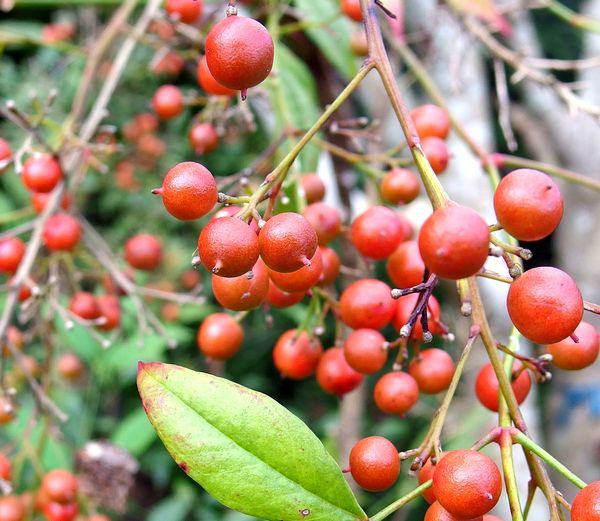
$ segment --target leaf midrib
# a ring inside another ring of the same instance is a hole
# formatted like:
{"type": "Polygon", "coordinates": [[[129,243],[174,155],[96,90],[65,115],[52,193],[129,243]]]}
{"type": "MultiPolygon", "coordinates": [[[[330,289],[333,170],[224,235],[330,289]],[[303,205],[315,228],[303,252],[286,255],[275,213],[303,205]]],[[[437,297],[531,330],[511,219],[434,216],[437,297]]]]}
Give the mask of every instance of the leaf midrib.
{"type": "Polygon", "coordinates": [[[149,376],[155,380],[160,385],[165,388],[183,404],[190,409],[206,422],[210,426],[245,452],[283,477],[290,482],[295,484],[312,496],[348,514],[358,521],[362,521],[354,513],[341,507],[306,488],[301,484],[274,467],[269,463],[261,459],[255,454],[238,443],[239,442],[218,428],[204,416],[193,408],[189,403],[177,394],[169,387],[160,380],[150,374],[149,376]]]}

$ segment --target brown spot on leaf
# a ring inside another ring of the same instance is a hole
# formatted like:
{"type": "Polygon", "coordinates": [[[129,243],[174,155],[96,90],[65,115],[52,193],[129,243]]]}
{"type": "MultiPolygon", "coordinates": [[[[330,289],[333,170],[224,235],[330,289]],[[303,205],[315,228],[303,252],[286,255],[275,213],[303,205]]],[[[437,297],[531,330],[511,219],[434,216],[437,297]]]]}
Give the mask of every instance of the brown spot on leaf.
{"type": "Polygon", "coordinates": [[[309,509],[303,509],[299,511],[301,516],[304,518],[305,517],[309,516],[311,512],[309,509]]]}
{"type": "Polygon", "coordinates": [[[187,474],[189,469],[187,463],[183,462],[179,462],[178,464],[181,469],[187,474]]]}

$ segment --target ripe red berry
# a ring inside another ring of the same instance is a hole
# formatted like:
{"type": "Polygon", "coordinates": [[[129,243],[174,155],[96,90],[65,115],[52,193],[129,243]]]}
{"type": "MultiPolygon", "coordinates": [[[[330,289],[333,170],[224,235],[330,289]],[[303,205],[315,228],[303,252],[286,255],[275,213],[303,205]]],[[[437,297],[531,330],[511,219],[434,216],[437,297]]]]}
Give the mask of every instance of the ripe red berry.
{"type": "Polygon", "coordinates": [[[435,501],[431,505],[426,512],[424,519],[424,521],[483,521],[483,517],[479,516],[475,518],[467,519],[452,514],[443,508],[439,502],[435,501]]]}
{"type": "Polygon", "coordinates": [[[83,363],[79,357],[73,353],[64,353],[58,358],[57,367],[58,372],[65,380],[74,381],[78,380],[83,374],[85,367],[83,363]]]}
{"type": "Polygon", "coordinates": [[[455,368],[454,363],[450,355],[446,352],[440,349],[434,348],[430,348],[422,351],[412,359],[409,365],[409,373],[416,379],[420,392],[427,394],[436,394],[448,388],[453,377],[455,368]]]}
{"type": "Polygon", "coordinates": [[[124,248],[124,256],[129,265],[136,269],[150,271],[155,269],[161,264],[163,253],[161,241],[156,236],[144,233],[133,236],[126,241],[124,248]]]}
{"type": "Polygon", "coordinates": [[[83,291],[79,291],[72,296],[68,308],[73,314],[85,320],[94,320],[100,317],[101,312],[96,298],[93,294],[83,291]]]}
{"type": "Polygon", "coordinates": [[[40,192],[45,193],[50,192],[56,187],[63,177],[63,173],[60,164],[56,158],[48,154],[42,154],[30,157],[24,162],[22,172],[22,181],[26,188],[33,192],[40,192]]]}
{"type": "Polygon", "coordinates": [[[487,513],[496,505],[502,491],[502,479],[499,471],[493,460],[485,455],[473,450],[456,450],[448,452],[437,464],[433,474],[433,484],[435,496],[440,504],[447,510],[454,515],[468,519],[477,517],[487,513]]]}
{"type": "Polygon", "coordinates": [[[418,385],[415,379],[408,373],[399,371],[393,371],[382,376],[376,383],[373,393],[375,404],[381,411],[390,414],[403,415],[409,411],[418,401],[419,393],[418,385]]]}
{"type": "Polygon", "coordinates": [[[235,277],[245,274],[251,270],[259,256],[259,242],[255,233],[248,224],[236,217],[223,217],[210,220],[200,233],[198,240],[198,249],[200,260],[206,269],[221,277],[235,277]]]}
{"type": "Polygon", "coordinates": [[[25,244],[19,239],[15,237],[9,237],[0,241],[0,272],[10,274],[14,274],[17,270],[26,250],[25,244]]]}
{"type": "Polygon", "coordinates": [[[77,503],[71,503],[63,504],[55,502],[48,502],[43,507],[43,511],[48,521],[74,521],[78,514],[79,508],[77,503]]]}
{"type": "Polygon", "coordinates": [[[394,445],[386,438],[379,436],[370,436],[359,441],[352,447],[349,457],[350,472],[357,484],[367,491],[378,492],[388,489],[397,481],[400,470],[400,461],[398,452],[394,445]]]}
{"type": "Polygon", "coordinates": [[[251,272],[236,277],[230,278],[221,277],[214,275],[212,277],[212,289],[215,297],[222,306],[228,309],[236,311],[243,311],[255,308],[265,301],[269,286],[269,278],[266,268],[260,258],[253,267],[251,272]]]}
{"type": "Polygon", "coordinates": [[[207,154],[217,149],[219,145],[219,137],[213,125],[209,123],[200,123],[193,126],[188,133],[188,140],[192,148],[197,155],[207,154]]]}
{"type": "Polygon", "coordinates": [[[46,222],[43,231],[43,241],[46,247],[52,251],[70,251],[79,243],[81,236],[81,228],[78,220],[71,216],[66,214],[57,214],[50,217],[46,222]]]}
{"type": "Polygon", "coordinates": [[[276,308],[285,308],[290,307],[300,302],[305,297],[305,292],[286,292],[277,287],[272,281],[270,281],[266,300],[269,305],[276,308]]]}
{"type": "Polygon", "coordinates": [[[344,14],[353,20],[358,22],[362,22],[363,18],[360,5],[360,0],[341,0],[341,8],[344,14]]]}
{"type": "Polygon", "coordinates": [[[320,359],[316,369],[316,379],[321,388],[327,393],[341,396],[357,388],[363,382],[363,375],[352,368],[348,363],[345,358],[343,349],[339,347],[332,347],[324,352],[320,359]]]}
{"type": "MultiPolygon", "coordinates": [[[[435,466],[432,462],[432,458],[429,458],[426,462],[421,468],[418,473],[418,481],[420,485],[425,483],[431,479],[432,479],[435,466]]],[[[422,493],[423,498],[429,503],[432,504],[437,501],[432,486],[422,493]]],[[[445,453],[441,453],[437,460],[438,461],[444,457],[445,453]]]]}
{"type": "Polygon", "coordinates": [[[211,172],[202,165],[198,163],[188,161],[177,164],[168,171],[164,179],[161,188],[155,189],[151,192],[160,196],[167,211],[176,218],[182,220],[195,220],[205,215],[212,210],[217,201],[218,196],[216,182],[211,172]]]}
{"type": "Polygon", "coordinates": [[[318,247],[310,261],[310,265],[301,268],[293,272],[285,273],[279,273],[268,268],[269,277],[274,284],[278,286],[281,290],[289,292],[305,292],[318,283],[321,276],[323,267],[322,262],[322,256],[318,247]]]}
{"type": "MultiPolygon", "coordinates": [[[[393,327],[399,332],[404,325],[408,322],[409,318],[415,307],[419,298],[418,294],[414,293],[401,297],[396,301],[397,305],[395,314],[392,320],[393,327]]],[[[439,303],[434,296],[430,296],[427,305],[428,326],[430,332],[435,335],[441,335],[447,333],[447,328],[441,321],[441,311],[439,303]]],[[[423,336],[423,328],[419,317],[413,327],[410,338],[417,340],[421,340],[423,336]]]]}
{"type": "MultiPolygon", "coordinates": [[[[31,192],[31,202],[35,212],[39,214],[43,211],[45,207],[52,195],[51,193],[31,192]]],[[[66,193],[62,197],[61,203],[60,205],[63,210],[67,210],[71,207],[72,203],[72,198],[70,194],[66,193]]]]}
{"type": "MultiPolygon", "coordinates": [[[[487,408],[492,411],[497,412],[499,407],[499,397],[500,393],[498,380],[491,364],[487,364],[482,367],[477,376],[475,384],[475,390],[478,400],[487,408]]],[[[511,386],[519,405],[527,398],[531,388],[531,378],[528,371],[524,370],[519,374],[517,378],[512,378],[511,386]]],[[[513,372],[516,375],[521,367],[521,363],[517,360],[514,365],[513,372]]]]}
{"type": "Polygon", "coordinates": [[[338,236],[341,231],[341,216],[338,209],[325,203],[317,202],[309,205],[304,209],[303,214],[314,229],[317,235],[318,241],[320,245],[326,245],[338,236]]]}
{"type": "Polygon", "coordinates": [[[111,519],[104,515],[99,514],[95,514],[95,515],[90,516],[84,521],[111,521],[111,519]]]}
{"type": "MultiPolygon", "coordinates": [[[[212,219],[215,219],[223,217],[233,217],[242,209],[238,206],[224,206],[213,215],[212,219]]],[[[252,219],[249,224],[251,228],[257,236],[260,231],[256,220],[252,219]]]]}
{"type": "Polygon", "coordinates": [[[403,168],[392,168],[384,177],[381,184],[381,193],[383,198],[390,203],[395,204],[407,204],[413,201],[420,194],[420,183],[418,177],[410,170],[403,168]]]}
{"type": "Polygon", "coordinates": [[[401,243],[396,249],[388,258],[386,264],[386,270],[395,287],[403,289],[415,286],[423,282],[425,269],[425,265],[421,257],[417,241],[406,241],[401,243]]]}
{"type": "Polygon", "coordinates": [[[157,89],[152,99],[152,106],[158,117],[164,120],[175,118],[184,110],[184,102],[183,95],[180,89],[173,85],[163,85],[157,89]]]}
{"type": "Polygon", "coordinates": [[[19,497],[12,495],[0,497],[0,521],[25,521],[27,513],[24,505],[22,501],[19,497]]]}
{"type": "Polygon", "coordinates": [[[510,173],[501,180],[494,195],[494,208],[498,221],[508,233],[519,240],[526,241],[536,241],[548,236],[556,229],[561,220],[563,213],[563,198],[557,185],[549,176],[542,172],[530,169],[519,169],[510,173]]]}
{"type": "Polygon", "coordinates": [[[203,0],[166,0],[165,9],[170,16],[175,17],[184,23],[189,24],[195,21],[201,16],[203,9],[203,0]]]}
{"type": "Polygon", "coordinates": [[[321,357],[323,351],[322,346],[318,338],[310,338],[305,331],[298,333],[296,329],[292,329],[283,333],[278,340],[273,351],[273,358],[275,366],[282,376],[296,380],[306,379],[313,374],[321,357]]]}
{"type": "Polygon", "coordinates": [[[197,333],[197,344],[199,349],[206,357],[216,359],[224,360],[232,358],[238,351],[242,344],[244,339],[244,331],[238,322],[231,316],[225,313],[217,313],[207,316],[200,326],[197,333]]]}
{"type": "Polygon", "coordinates": [[[283,273],[299,270],[303,266],[308,265],[317,248],[318,242],[316,233],[308,221],[302,215],[292,212],[286,212],[271,217],[262,228],[259,234],[260,255],[265,264],[272,270],[283,273]]]}
{"type": "Polygon", "coordinates": [[[42,478],[41,487],[49,501],[62,504],[66,504],[74,502],[77,498],[78,486],[78,482],[75,476],[67,470],[63,469],[56,469],[49,472],[42,478]]]}
{"type": "Polygon", "coordinates": [[[591,483],[581,490],[576,496],[573,502],[571,510],[571,521],[600,521],[600,481],[596,481],[591,483]]]}
{"type": "Polygon", "coordinates": [[[229,16],[215,25],[207,35],[205,48],[207,63],[210,70],[216,81],[224,86],[232,89],[241,90],[243,98],[247,89],[261,83],[269,74],[273,65],[274,53],[273,40],[265,27],[254,19],[240,16],[229,16]]]}
{"type": "Polygon", "coordinates": [[[10,461],[6,456],[6,455],[0,452],[0,478],[6,481],[10,481],[12,477],[12,465],[10,461]]]}
{"type": "Polygon", "coordinates": [[[98,326],[98,329],[105,331],[110,331],[115,329],[120,326],[121,320],[121,313],[120,302],[117,296],[109,294],[98,296],[96,299],[100,312],[100,316],[104,319],[104,323],[98,326]]]}
{"type": "Polygon", "coordinates": [[[345,324],[354,329],[364,328],[375,329],[381,329],[390,322],[396,310],[396,303],[391,297],[391,288],[383,282],[376,279],[362,279],[353,283],[344,290],[339,301],[339,307],[340,317],[345,324]]]}
{"type": "Polygon", "coordinates": [[[421,140],[422,149],[434,172],[438,175],[444,172],[448,165],[450,159],[450,155],[445,141],[437,137],[429,137],[421,140]]]}
{"type": "Polygon", "coordinates": [[[548,352],[552,355],[554,365],[565,370],[579,370],[589,366],[594,363],[598,356],[600,348],[600,337],[598,332],[594,326],[586,322],[581,322],[574,331],[574,334],[578,340],[577,344],[572,338],[568,337],[558,342],[550,344],[546,346],[548,352]]]}
{"type": "Polygon", "coordinates": [[[507,305],[509,315],[516,328],[527,338],[533,342],[544,344],[559,342],[572,334],[581,321],[583,314],[583,302],[581,294],[576,284],[570,276],[557,268],[549,267],[538,267],[527,271],[512,283],[508,292],[507,305]]]}
{"type": "Polygon", "coordinates": [[[237,92],[234,90],[223,86],[216,80],[210,71],[205,56],[202,56],[199,62],[197,72],[197,80],[200,87],[208,94],[222,96],[232,96],[237,92]]]}
{"type": "Polygon", "coordinates": [[[420,231],[418,241],[420,253],[425,265],[434,273],[443,278],[454,280],[465,278],[474,275],[483,267],[488,255],[490,234],[488,226],[478,213],[469,208],[461,206],[452,206],[436,210],[425,222],[420,231]]]}
{"type": "Polygon", "coordinates": [[[152,68],[153,73],[159,76],[177,77],[182,71],[185,66],[185,59],[178,53],[173,51],[169,51],[162,56],[159,60],[153,63],[152,68]]]}
{"type": "Polygon", "coordinates": [[[494,515],[487,514],[482,517],[482,521],[504,521],[498,517],[494,515]]]}
{"type": "Polygon", "coordinates": [[[371,374],[377,372],[383,368],[387,360],[388,351],[384,349],[385,339],[382,334],[375,330],[362,328],[351,332],[345,342],[343,347],[346,360],[353,369],[364,374],[371,374]]]}
{"type": "Polygon", "coordinates": [[[430,104],[426,104],[415,108],[410,112],[417,131],[421,139],[425,139],[431,137],[436,137],[443,140],[447,138],[450,128],[450,120],[446,110],[436,105],[430,104]]]}
{"type": "Polygon", "coordinates": [[[324,183],[316,173],[308,173],[300,176],[300,185],[308,204],[312,204],[323,200],[325,196],[326,188],[324,183]]]}
{"type": "Polygon", "coordinates": [[[321,276],[319,280],[319,286],[329,286],[335,281],[340,272],[341,262],[336,251],[330,248],[323,246],[319,247],[321,252],[323,268],[321,276]]]}
{"type": "MultiPolygon", "coordinates": [[[[3,162],[8,160],[12,155],[12,151],[9,143],[5,140],[1,138],[0,139],[0,163],[4,163],[3,162]]],[[[0,167],[0,174],[2,171],[2,167],[0,167]]]]}
{"type": "Polygon", "coordinates": [[[361,254],[372,259],[383,259],[391,255],[401,242],[407,238],[405,234],[406,229],[402,223],[402,217],[391,209],[381,206],[375,206],[370,208],[355,219],[352,224],[351,229],[351,239],[354,245],[361,254]]]}

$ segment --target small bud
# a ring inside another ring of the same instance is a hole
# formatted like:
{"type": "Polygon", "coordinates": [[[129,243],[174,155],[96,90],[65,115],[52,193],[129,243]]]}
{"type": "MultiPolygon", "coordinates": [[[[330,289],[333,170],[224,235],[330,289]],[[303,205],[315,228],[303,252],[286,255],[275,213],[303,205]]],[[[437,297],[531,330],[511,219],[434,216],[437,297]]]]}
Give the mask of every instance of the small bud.
{"type": "Polygon", "coordinates": [[[404,338],[406,338],[410,337],[412,330],[412,326],[405,324],[400,330],[400,336],[404,338]]]}
{"type": "Polygon", "coordinates": [[[391,297],[394,299],[399,299],[402,295],[402,290],[396,288],[391,290],[391,297]]]}
{"type": "Polygon", "coordinates": [[[430,331],[425,331],[423,334],[423,341],[424,343],[428,343],[432,342],[433,338],[433,336],[430,331]]]}

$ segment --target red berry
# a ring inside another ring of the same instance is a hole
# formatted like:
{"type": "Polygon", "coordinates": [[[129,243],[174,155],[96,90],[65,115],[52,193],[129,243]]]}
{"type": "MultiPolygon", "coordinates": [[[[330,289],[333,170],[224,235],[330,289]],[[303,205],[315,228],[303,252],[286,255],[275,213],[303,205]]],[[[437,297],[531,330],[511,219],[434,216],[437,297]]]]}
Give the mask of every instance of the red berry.
{"type": "Polygon", "coordinates": [[[499,471],[493,460],[485,455],[473,450],[455,450],[447,453],[438,463],[433,474],[433,484],[435,496],[440,504],[447,510],[454,515],[468,519],[477,517],[487,513],[496,505],[502,491],[502,479],[499,471]]]}
{"type": "Polygon", "coordinates": [[[335,281],[340,272],[341,262],[338,255],[335,250],[324,246],[319,247],[321,252],[323,268],[319,282],[319,286],[329,286],[335,281]]]}
{"type": "Polygon", "coordinates": [[[452,514],[443,508],[440,503],[436,501],[437,502],[433,502],[426,512],[425,516],[424,521],[483,521],[483,517],[479,516],[475,518],[466,519],[452,514]]]}
{"type": "Polygon", "coordinates": [[[369,51],[368,48],[368,41],[364,29],[360,29],[360,30],[353,32],[350,38],[350,48],[354,55],[360,57],[366,57],[369,51]]]}
{"type": "Polygon", "coordinates": [[[596,481],[591,483],[581,490],[576,496],[573,502],[571,510],[571,521],[600,521],[600,481],[596,481]]]}
{"type": "MultiPolygon", "coordinates": [[[[10,159],[12,155],[12,151],[9,143],[5,140],[1,138],[0,139],[0,163],[2,163],[10,159]]],[[[0,173],[1,171],[1,166],[0,168],[0,173]]]]}
{"type": "Polygon", "coordinates": [[[209,153],[217,149],[219,145],[219,137],[213,125],[209,123],[200,123],[193,126],[188,133],[188,138],[190,145],[196,154],[199,155],[209,153]]]}
{"type": "Polygon", "coordinates": [[[420,183],[418,177],[410,170],[403,168],[392,168],[384,177],[381,184],[381,189],[382,197],[391,204],[407,204],[413,201],[420,194],[420,183]]]}
{"type": "Polygon", "coordinates": [[[498,517],[494,515],[487,514],[482,517],[482,521],[504,521],[498,517]]]}
{"type": "Polygon", "coordinates": [[[90,516],[84,521],[111,521],[111,519],[106,516],[100,514],[96,514],[91,516],[90,516]]]}
{"type": "Polygon", "coordinates": [[[304,266],[297,271],[286,273],[280,273],[267,268],[271,281],[282,290],[289,292],[305,292],[318,283],[323,269],[321,252],[318,248],[310,261],[310,266],[304,266]]]}
{"type": "Polygon", "coordinates": [[[316,371],[316,379],[321,388],[327,393],[341,396],[357,388],[363,382],[363,375],[352,368],[348,363],[345,358],[343,349],[339,347],[332,347],[324,352],[319,361],[316,371]]]}
{"type": "Polygon", "coordinates": [[[210,71],[217,82],[228,88],[244,91],[262,82],[269,74],[273,65],[274,53],[273,40],[265,27],[254,19],[240,16],[229,16],[218,23],[213,27],[207,36],[205,49],[207,62],[210,71]]]}
{"type": "Polygon", "coordinates": [[[507,305],[509,315],[516,328],[527,338],[533,342],[544,344],[559,342],[572,334],[581,321],[583,314],[583,302],[581,294],[576,284],[570,276],[561,270],[551,267],[539,267],[527,271],[512,283],[508,292],[507,305]]]}
{"type": "MultiPolygon", "coordinates": [[[[413,293],[396,299],[397,305],[395,314],[392,320],[393,327],[399,332],[404,325],[408,322],[409,318],[415,307],[419,298],[419,294],[413,293]]],[[[427,305],[428,326],[431,333],[437,335],[441,335],[447,333],[447,328],[441,321],[441,311],[439,303],[434,296],[430,296],[427,305]]],[[[423,338],[423,331],[421,322],[419,317],[413,327],[410,338],[415,340],[419,340],[423,338]]]]}
{"type": "Polygon", "coordinates": [[[26,250],[25,244],[19,239],[15,237],[9,237],[0,241],[0,272],[10,274],[14,274],[17,270],[26,250]]]}
{"type": "Polygon", "coordinates": [[[12,478],[12,465],[9,459],[4,454],[0,452],[0,478],[6,481],[10,481],[12,478]]]}
{"type": "Polygon", "coordinates": [[[225,313],[215,313],[205,318],[198,330],[197,337],[197,344],[199,349],[206,357],[216,359],[225,360],[231,358],[237,353],[243,342],[244,338],[244,331],[238,322],[231,316],[225,313]]]}
{"type": "MultiPolygon", "coordinates": [[[[500,396],[499,384],[494,370],[491,364],[487,364],[482,367],[477,376],[475,386],[475,390],[478,400],[487,408],[492,411],[497,412],[499,407],[499,394],[500,396]]],[[[519,405],[527,398],[531,388],[531,378],[527,370],[523,370],[516,379],[512,378],[511,386],[519,405]]],[[[513,373],[517,374],[522,364],[517,360],[514,365],[513,373]]]]}
{"type": "MultiPolygon", "coordinates": [[[[420,485],[425,483],[431,479],[432,479],[435,466],[432,462],[432,458],[429,458],[419,471],[418,474],[418,481],[420,485]]],[[[422,493],[423,498],[429,503],[431,504],[436,502],[436,498],[432,486],[422,493]]],[[[443,456],[444,458],[445,453],[441,453],[438,458],[438,462],[443,456]]]]}
{"type": "Polygon", "coordinates": [[[354,245],[361,254],[372,259],[383,259],[391,255],[401,242],[407,238],[405,234],[406,229],[402,223],[402,217],[391,209],[381,206],[375,206],[370,208],[355,219],[352,224],[351,229],[351,239],[354,245]]]}
{"type": "Polygon", "coordinates": [[[77,498],[78,484],[76,477],[70,472],[64,469],[56,469],[47,473],[42,479],[41,486],[49,501],[62,504],[66,504],[74,502],[77,498]]]}
{"type": "Polygon", "coordinates": [[[216,81],[209,69],[205,56],[203,56],[199,62],[197,72],[197,80],[200,87],[208,94],[222,96],[233,96],[236,91],[225,87],[216,81]]]}
{"type": "Polygon", "coordinates": [[[388,351],[384,349],[385,339],[382,334],[375,330],[362,328],[353,331],[346,340],[343,347],[346,360],[353,369],[364,374],[371,374],[377,372],[383,368],[387,360],[388,351]]]}
{"type": "Polygon", "coordinates": [[[417,241],[406,241],[401,243],[391,255],[387,258],[386,268],[387,272],[395,287],[403,289],[409,288],[417,285],[423,282],[425,269],[425,265],[421,257],[417,241]]]}
{"type": "Polygon", "coordinates": [[[448,148],[444,140],[437,137],[429,137],[421,140],[422,149],[434,172],[439,175],[445,171],[448,165],[450,158],[448,148]]]}
{"type": "Polygon", "coordinates": [[[0,497],[0,521],[23,521],[26,519],[27,513],[24,505],[21,499],[16,496],[10,495],[8,496],[0,497]]]}
{"type": "Polygon", "coordinates": [[[308,205],[324,200],[326,188],[324,183],[316,173],[308,173],[300,176],[300,185],[305,196],[308,205]]]}
{"type": "Polygon", "coordinates": [[[165,9],[170,16],[178,18],[182,22],[188,24],[192,23],[198,19],[201,15],[203,10],[203,0],[166,0],[165,9]]]}
{"type": "Polygon", "coordinates": [[[163,85],[157,89],[152,99],[152,106],[158,117],[165,120],[171,119],[177,117],[184,110],[184,102],[183,95],[180,89],[173,85],[163,85]]]}
{"type": "Polygon", "coordinates": [[[217,201],[217,188],[215,180],[210,171],[200,164],[193,162],[183,162],[176,165],[169,170],[163,180],[162,187],[151,192],[160,196],[167,211],[176,218],[182,220],[195,220],[205,215],[212,210],[217,201]]]}
{"type": "Polygon", "coordinates": [[[450,119],[446,110],[436,105],[430,104],[426,104],[415,108],[410,112],[417,131],[421,139],[425,139],[431,137],[436,137],[443,140],[447,138],[450,128],[450,119]]]}
{"type": "Polygon", "coordinates": [[[286,212],[271,217],[262,228],[259,234],[260,255],[265,264],[271,269],[278,272],[285,273],[298,270],[302,267],[308,265],[317,248],[318,242],[316,233],[308,221],[298,213],[286,212]]]}
{"type": "Polygon", "coordinates": [[[454,280],[465,278],[474,275],[483,267],[488,255],[490,234],[488,226],[478,213],[469,208],[461,206],[452,206],[436,210],[425,222],[420,231],[418,241],[420,253],[425,265],[434,273],[443,278],[454,280]]]}
{"type": "Polygon", "coordinates": [[[126,241],[124,248],[124,256],[129,265],[136,269],[150,271],[154,270],[161,264],[163,254],[162,245],[160,241],[156,236],[144,233],[133,236],[126,241]]]}
{"type": "Polygon", "coordinates": [[[285,308],[290,307],[300,302],[305,297],[305,292],[287,292],[280,289],[270,280],[267,296],[267,303],[273,307],[278,308],[285,308]]]}
{"type": "Polygon", "coordinates": [[[74,381],[78,380],[83,374],[85,367],[83,363],[79,357],[73,353],[64,353],[58,358],[57,367],[58,372],[65,380],[74,381]]]}
{"type": "Polygon", "coordinates": [[[79,509],[77,503],[62,504],[54,502],[49,502],[43,506],[43,511],[48,521],[73,521],[76,519],[79,509]]]}
{"type": "Polygon", "coordinates": [[[269,278],[266,268],[260,258],[253,267],[251,272],[236,277],[230,278],[221,277],[214,275],[212,277],[212,287],[214,295],[218,302],[225,308],[236,311],[243,311],[255,308],[265,301],[269,285],[269,278]]]}
{"type": "Polygon", "coordinates": [[[417,402],[419,395],[419,389],[416,380],[408,373],[399,371],[395,371],[383,375],[377,382],[374,389],[374,400],[377,407],[383,412],[389,414],[403,415],[409,411],[417,402]]]}
{"type": "Polygon", "coordinates": [[[340,298],[339,303],[340,318],[345,324],[354,329],[364,328],[373,329],[381,329],[390,322],[396,310],[396,303],[391,297],[391,288],[383,282],[375,279],[362,279],[353,283],[345,289],[340,298]]]}
{"type": "Polygon", "coordinates": [[[259,255],[259,242],[257,236],[250,226],[237,217],[224,217],[210,220],[200,233],[198,241],[198,250],[201,262],[207,270],[221,277],[236,277],[245,274],[250,271],[258,259],[259,255]]]}
{"type": "Polygon", "coordinates": [[[508,233],[519,240],[526,241],[536,241],[548,236],[556,229],[561,220],[563,213],[563,198],[557,185],[549,176],[542,172],[530,169],[519,169],[510,173],[501,180],[494,195],[494,208],[498,221],[508,233]]]}
{"type": "Polygon", "coordinates": [[[598,356],[600,347],[600,338],[598,332],[594,326],[586,322],[581,322],[574,331],[574,334],[578,340],[577,344],[572,338],[568,337],[558,342],[550,344],[546,346],[548,352],[552,355],[554,365],[565,370],[579,370],[589,366],[594,363],[598,356]]]}
{"type": "MultiPolygon", "coordinates": [[[[35,212],[38,214],[41,214],[52,195],[51,193],[31,192],[31,202],[35,212]]],[[[60,205],[63,210],[67,210],[71,207],[72,203],[72,198],[70,194],[66,193],[62,197],[61,203],[60,205]]]]}
{"type": "Polygon", "coordinates": [[[177,77],[182,71],[185,66],[185,59],[178,53],[173,51],[169,51],[152,65],[152,71],[157,75],[162,75],[172,77],[177,77]]]}
{"type": "Polygon", "coordinates": [[[100,315],[105,321],[104,323],[98,326],[98,329],[105,331],[110,331],[120,326],[121,320],[121,309],[119,300],[117,296],[108,294],[99,296],[96,299],[100,311],[100,315]]]}
{"type": "Polygon", "coordinates": [[[56,187],[63,177],[61,166],[56,158],[47,154],[43,154],[30,157],[24,162],[22,170],[22,181],[26,188],[33,192],[40,192],[45,193],[50,192],[56,187]]]}
{"type": "Polygon", "coordinates": [[[96,297],[91,293],[83,291],[79,291],[72,296],[68,308],[73,314],[85,320],[94,320],[100,317],[101,313],[96,297]]]}
{"type": "Polygon", "coordinates": [[[338,209],[325,203],[317,202],[307,206],[303,212],[304,216],[315,230],[320,245],[326,245],[338,236],[341,231],[341,216],[338,209]]]}
{"type": "Polygon", "coordinates": [[[291,329],[282,334],[275,345],[273,352],[273,358],[275,366],[282,376],[296,380],[306,379],[313,374],[316,368],[323,351],[322,346],[318,338],[310,338],[305,331],[298,333],[296,329],[291,329]]]}
{"type": "Polygon", "coordinates": [[[379,492],[388,489],[397,481],[400,470],[400,461],[398,451],[388,439],[380,436],[371,436],[358,441],[352,448],[349,456],[350,464],[350,471],[353,478],[359,486],[366,490],[374,492],[379,492]]]}
{"type": "Polygon", "coordinates": [[[341,0],[341,8],[344,14],[353,20],[358,22],[362,22],[363,18],[360,5],[360,0],[341,0]]]}
{"type": "MultiPolygon", "coordinates": [[[[232,217],[236,215],[242,209],[237,206],[224,206],[213,215],[212,219],[217,219],[223,217],[232,217]]],[[[256,220],[252,219],[249,224],[251,228],[257,236],[260,231],[256,220]]]]}
{"type": "Polygon", "coordinates": [[[71,216],[66,214],[57,214],[50,217],[46,222],[43,231],[43,241],[46,247],[52,251],[70,251],[79,243],[81,236],[81,228],[78,220],[71,216]]]}
{"type": "Polygon", "coordinates": [[[416,379],[420,392],[427,394],[436,394],[448,388],[453,377],[455,368],[454,363],[450,355],[441,349],[434,348],[430,348],[422,351],[412,359],[409,365],[409,373],[416,379]]]}

